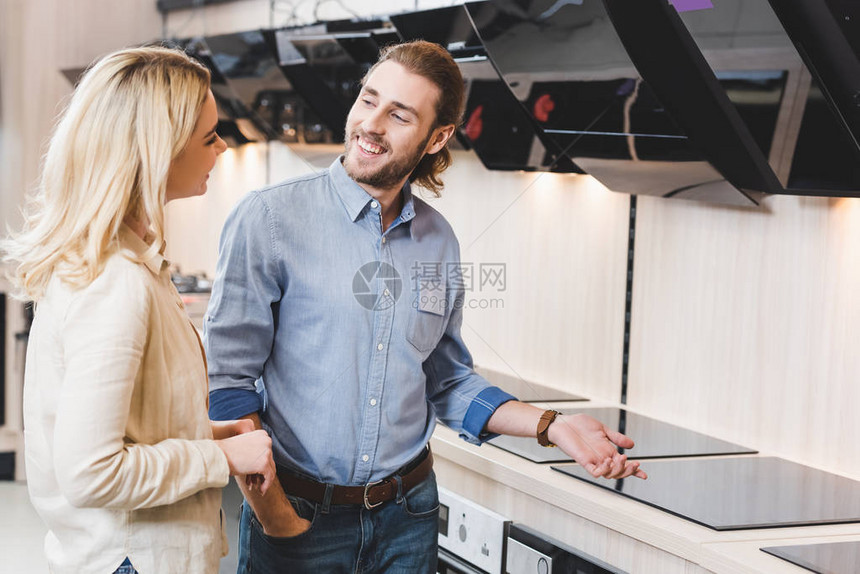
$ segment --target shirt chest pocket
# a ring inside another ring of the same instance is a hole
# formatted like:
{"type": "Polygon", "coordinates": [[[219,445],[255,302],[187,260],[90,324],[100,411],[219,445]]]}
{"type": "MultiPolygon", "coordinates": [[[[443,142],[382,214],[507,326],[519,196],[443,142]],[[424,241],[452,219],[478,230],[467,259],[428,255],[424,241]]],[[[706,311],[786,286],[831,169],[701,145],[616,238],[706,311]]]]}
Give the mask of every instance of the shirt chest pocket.
{"type": "Polygon", "coordinates": [[[409,311],[409,319],[407,327],[407,339],[420,353],[428,353],[437,345],[442,336],[446,322],[447,302],[445,284],[437,278],[427,279],[419,276],[417,283],[418,288],[409,311]]]}

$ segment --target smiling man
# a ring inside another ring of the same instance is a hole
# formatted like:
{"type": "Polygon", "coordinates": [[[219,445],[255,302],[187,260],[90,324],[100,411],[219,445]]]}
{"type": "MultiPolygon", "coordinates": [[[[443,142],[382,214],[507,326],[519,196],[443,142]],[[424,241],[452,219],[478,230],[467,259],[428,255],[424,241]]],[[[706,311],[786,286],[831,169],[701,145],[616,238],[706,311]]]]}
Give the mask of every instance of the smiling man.
{"type": "Polygon", "coordinates": [[[438,194],[442,187],[439,176],[452,161],[447,145],[463,115],[464,85],[458,67],[443,48],[423,41],[388,47],[364,79],[346,124],[345,152],[327,171],[281,183],[246,195],[229,217],[222,235],[217,275],[204,330],[209,361],[211,418],[220,419],[248,417],[271,433],[279,480],[264,496],[246,489],[240,530],[239,573],[435,573],[438,497],[428,444],[437,419],[459,432],[464,439],[477,445],[497,433],[536,437],[541,444],[556,443],[596,476],[615,478],[646,475],[614,447],[632,448],[632,440],[583,415],[562,415],[523,404],[477,375],[460,334],[464,291],[439,271],[459,265],[459,245],[446,219],[411,192],[414,184],[438,194]]]}

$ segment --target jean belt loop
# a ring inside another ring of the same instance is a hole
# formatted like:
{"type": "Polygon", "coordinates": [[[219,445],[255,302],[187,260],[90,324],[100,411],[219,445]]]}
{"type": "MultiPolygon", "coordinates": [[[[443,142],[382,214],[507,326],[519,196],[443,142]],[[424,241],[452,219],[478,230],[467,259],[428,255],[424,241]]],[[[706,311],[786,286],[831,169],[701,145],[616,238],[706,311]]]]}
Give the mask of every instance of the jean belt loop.
{"type": "Polygon", "coordinates": [[[325,486],[325,491],[321,507],[321,513],[327,514],[330,509],[332,496],[334,488],[334,484],[327,483],[325,486]]]}
{"type": "Polygon", "coordinates": [[[399,503],[401,502],[404,496],[402,478],[399,474],[395,474],[392,478],[396,483],[396,502],[399,503]]]}

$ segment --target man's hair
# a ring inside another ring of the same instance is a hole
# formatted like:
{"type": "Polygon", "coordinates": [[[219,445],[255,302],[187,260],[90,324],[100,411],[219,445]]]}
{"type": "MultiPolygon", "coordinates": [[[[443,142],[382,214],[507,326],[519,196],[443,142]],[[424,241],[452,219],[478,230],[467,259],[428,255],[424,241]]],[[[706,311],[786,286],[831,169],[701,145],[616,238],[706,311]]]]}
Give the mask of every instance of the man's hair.
{"type": "Polygon", "coordinates": [[[179,51],[155,47],[122,50],[105,56],[86,72],[54,130],[43,164],[39,189],[31,199],[23,230],[1,244],[5,260],[16,264],[14,281],[21,295],[37,300],[43,295],[50,279],[56,275],[68,284],[78,287],[87,286],[102,272],[108,256],[118,247],[117,237],[124,218],[129,214],[148,223],[153,243],[143,259],[162,249],[164,234],[164,203],[168,173],[172,162],[188,144],[209,91],[210,75],[206,68],[179,51]]]}
{"type": "MultiPolygon", "coordinates": [[[[447,125],[459,126],[462,120],[465,98],[465,88],[463,78],[458,66],[449,53],[438,44],[420,40],[385,47],[382,51],[378,61],[365,76],[365,81],[379,65],[387,61],[394,62],[402,66],[409,72],[426,78],[439,88],[440,95],[436,103],[436,117],[431,129],[447,125]]],[[[447,143],[438,153],[425,155],[409,177],[410,182],[425,188],[432,192],[435,196],[439,196],[444,184],[438,176],[451,165],[452,159],[447,143]]]]}

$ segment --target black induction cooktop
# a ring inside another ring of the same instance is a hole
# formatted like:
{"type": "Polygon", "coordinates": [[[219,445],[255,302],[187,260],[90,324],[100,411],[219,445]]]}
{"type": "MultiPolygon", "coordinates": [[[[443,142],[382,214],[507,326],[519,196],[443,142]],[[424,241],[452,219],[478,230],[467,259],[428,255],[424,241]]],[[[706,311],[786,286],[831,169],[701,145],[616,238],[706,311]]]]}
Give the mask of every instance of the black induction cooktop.
{"type": "MultiPolygon", "coordinates": [[[[636,446],[623,452],[636,459],[649,458],[736,454],[751,454],[757,451],[712,437],[618,408],[584,408],[559,409],[565,413],[587,413],[611,428],[628,435],[636,441],[636,446]]],[[[490,440],[489,443],[535,462],[541,463],[560,462],[573,462],[572,458],[559,449],[541,447],[533,437],[515,437],[503,435],[490,440]]]]}
{"type": "Polygon", "coordinates": [[[523,402],[544,402],[567,401],[587,401],[587,398],[565,391],[545,386],[520,378],[482,368],[476,366],[475,371],[485,378],[492,384],[513,395],[523,402]]]}
{"type": "Polygon", "coordinates": [[[860,541],[851,541],[847,542],[825,543],[816,544],[772,547],[761,548],[761,550],[818,574],[856,574],[860,565],[860,541]]]}
{"type": "Polygon", "coordinates": [[[727,530],[860,522],[860,482],[775,457],[729,457],[729,458],[650,461],[641,467],[650,475],[647,480],[632,478],[617,480],[595,479],[577,464],[553,465],[553,469],[716,530],[727,530]]]}

